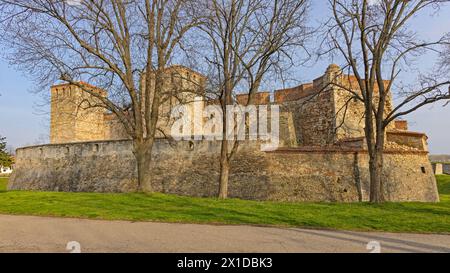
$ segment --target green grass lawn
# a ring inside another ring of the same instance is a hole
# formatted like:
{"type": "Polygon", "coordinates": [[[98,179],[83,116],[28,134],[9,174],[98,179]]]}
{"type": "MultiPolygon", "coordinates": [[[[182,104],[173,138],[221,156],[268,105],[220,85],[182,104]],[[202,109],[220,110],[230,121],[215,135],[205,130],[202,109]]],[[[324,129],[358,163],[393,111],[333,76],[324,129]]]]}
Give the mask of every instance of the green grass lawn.
{"type": "Polygon", "coordinates": [[[2,177],[0,177],[0,192],[3,192],[7,190],[7,184],[8,178],[2,177]]]}
{"type": "Polygon", "coordinates": [[[214,199],[193,198],[159,194],[107,194],[85,193],[66,193],[6,191],[6,179],[0,177],[0,214],[37,215],[117,220],[177,222],[190,223],[241,224],[266,225],[292,227],[377,231],[435,233],[450,233],[450,176],[438,176],[441,203],[388,203],[380,205],[374,205],[366,203],[341,204],[333,203],[286,203],[247,201],[232,199],[223,201],[214,199]]]}

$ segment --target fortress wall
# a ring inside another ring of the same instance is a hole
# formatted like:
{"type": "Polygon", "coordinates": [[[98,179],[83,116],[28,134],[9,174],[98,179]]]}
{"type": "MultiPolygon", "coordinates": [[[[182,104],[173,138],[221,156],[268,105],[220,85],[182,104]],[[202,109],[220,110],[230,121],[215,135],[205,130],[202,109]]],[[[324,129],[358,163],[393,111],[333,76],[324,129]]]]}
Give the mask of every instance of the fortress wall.
{"type": "Polygon", "coordinates": [[[397,144],[413,148],[418,150],[427,151],[428,151],[428,147],[426,134],[403,131],[388,131],[386,135],[387,137],[387,141],[397,143],[397,144]]]}
{"type": "MultiPolygon", "coordinates": [[[[436,180],[431,163],[428,158],[428,152],[401,151],[397,152],[386,152],[384,160],[384,172],[385,176],[384,195],[388,201],[420,201],[435,202],[439,201],[439,197],[436,180]]],[[[364,199],[368,199],[369,187],[369,159],[366,153],[364,156],[360,156],[359,160],[361,179],[363,182],[364,199]]]]}
{"type": "Polygon", "coordinates": [[[334,91],[335,113],[336,125],[336,139],[339,140],[351,138],[365,137],[364,129],[365,127],[364,110],[365,112],[364,104],[357,100],[353,99],[353,94],[345,90],[340,89],[336,88],[334,91]]]}
{"type": "MultiPolygon", "coordinates": [[[[335,142],[334,133],[335,124],[333,100],[333,96],[332,92],[323,92],[317,95],[304,98],[302,98],[296,101],[288,101],[283,103],[280,108],[283,114],[280,119],[282,120],[283,115],[291,115],[295,140],[296,146],[308,146],[312,145],[317,146],[323,146],[332,144],[335,142]]],[[[284,123],[280,123],[280,128],[283,130],[284,123]]],[[[281,136],[282,140],[286,136],[282,134],[281,136]]]]}
{"type": "MultiPolygon", "coordinates": [[[[260,151],[257,143],[249,142],[242,145],[232,164],[229,187],[230,197],[259,200],[298,201],[327,201],[352,202],[360,199],[367,200],[368,184],[368,161],[366,153],[355,150],[320,149],[316,148],[288,149],[268,153],[260,151]]],[[[39,146],[17,149],[16,168],[10,180],[9,190],[71,191],[76,192],[127,192],[135,190],[136,180],[136,170],[134,157],[131,151],[131,141],[117,141],[95,142],[39,146]]],[[[220,145],[216,142],[177,142],[172,145],[163,140],[158,140],[154,149],[153,173],[154,173],[153,189],[159,192],[202,197],[213,197],[217,194],[219,170],[218,160],[220,145]]],[[[387,184],[385,188],[386,195],[390,201],[438,201],[436,182],[426,152],[388,152],[386,156],[386,165],[385,172],[387,184]]]]}

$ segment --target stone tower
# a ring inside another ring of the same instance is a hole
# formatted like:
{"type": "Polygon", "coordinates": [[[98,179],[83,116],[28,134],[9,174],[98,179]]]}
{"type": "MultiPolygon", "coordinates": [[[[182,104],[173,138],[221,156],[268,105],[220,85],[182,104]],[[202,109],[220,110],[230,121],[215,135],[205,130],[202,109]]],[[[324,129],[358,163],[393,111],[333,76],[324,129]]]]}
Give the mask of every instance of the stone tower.
{"type": "MultiPolygon", "coordinates": [[[[327,80],[336,84],[337,85],[331,85],[330,89],[332,90],[335,121],[334,129],[335,133],[335,141],[345,140],[364,136],[365,120],[364,121],[365,109],[363,102],[359,101],[353,94],[342,88],[340,86],[344,87],[358,94],[362,97],[361,90],[359,86],[357,78],[353,75],[344,74],[340,67],[338,65],[332,64],[328,68],[325,74],[327,80]]],[[[392,95],[389,90],[385,107],[385,116],[392,111],[392,95]]],[[[379,88],[378,84],[375,84],[374,89],[374,104],[377,105],[379,96],[379,88]]],[[[392,130],[396,126],[392,123],[388,126],[387,130],[392,130]]],[[[383,81],[385,88],[389,85],[389,81],[385,80],[383,81]]]]}
{"type": "MultiPolygon", "coordinates": [[[[203,75],[189,68],[179,65],[174,65],[167,68],[163,76],[164,80],[164,84],[161,96],[161,103],[159,111],[159,117],[157,126],[158,131],[155,136],[163,138],[168,135],[172,135],[171,128],[174,121],[171,115],[172,109],[176,106],[181,104],[186,107],[189,113],[190,117],[194,124],[189,135],[195,135],[198,130],[195,130],[195,127],[199,128],[202,124],[202,120],[196,120],[195,117],[201,117],[204,106],[204,102],[206,77],[203,75]]],[[[150,99],[153,99],[154,87],[154,78],[151,78],[151,82],[150,99]]],[[[181,133],[171,136],[174,137],[180,137],[185,135],[181,133]]],[[[144,85],[145,77],[141,77],[142,85],[144,85]]],[[[143,104],[142,108],[144,108],[145,100],[141,100],[143,104]]]]}
{"type": "MultiPolygon", "coordinates": [[[[355,141],[364,137],[365,119],[364,120],[365,111],[364,104],[353,95],[356,93],[361,93],[357,79],[354,75],[345,74],[339,66],[335,64],[330,64],[323,75],[313,80],[313,82],[301,85],[293,88],[278,90],[275,91],[275,103],[282,105],[283,111],[292,115],[293,125],[294,129],[289,129],[289,138],[296,137],[294,143],[303,146],[328,146],[343,142],[355,141]]],[[[392,97],[389,92],[385,109],[386,113],[392,110],[392,97]]],[[[378,87],[376,84],[374,92],[374,97],[375,103],[378,93],[378,87]]],[[[393,130],[395,126],[393,122],[386,130],[393,130]]],[[[384,81],[385,86],[389,85],[389,81],[384,81]]]]}
{"type": "MultiPolygon", "coordinates": [[[[102,140],[105,138],[104,108],[100,107],[101,103],[99,99],[82,90],[80,87],[69,84],[59,84],[51,87],[51,111],[50,134],[50,140],[51,144],[89,141],[102,140]]],[[[81,83],[84,87],[105,97],[108,95],[105,91],[85,83],[81,83]]]]}

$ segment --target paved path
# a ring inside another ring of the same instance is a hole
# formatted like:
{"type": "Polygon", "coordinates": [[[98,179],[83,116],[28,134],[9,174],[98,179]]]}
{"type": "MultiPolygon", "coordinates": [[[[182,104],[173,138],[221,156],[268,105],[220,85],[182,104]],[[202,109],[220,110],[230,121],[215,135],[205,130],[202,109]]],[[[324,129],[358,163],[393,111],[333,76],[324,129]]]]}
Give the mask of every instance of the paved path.
{"type": "Polygon", "coordinates": [[[387,233],[367,233],[357,232],[309,230],[292,228],[288,229],[247,226],[227,226],[155,223],[147,222],[105,221],[23,216],[12,216],[0,215],[0,252],[68,252],[66,248],[68,241],[76,241],[80,243],[82,252],[370,252],[366,249],[368,242],[377,241],[381,244],[381,252],[450,252],[450,235],[391,234],[387,233]]]}

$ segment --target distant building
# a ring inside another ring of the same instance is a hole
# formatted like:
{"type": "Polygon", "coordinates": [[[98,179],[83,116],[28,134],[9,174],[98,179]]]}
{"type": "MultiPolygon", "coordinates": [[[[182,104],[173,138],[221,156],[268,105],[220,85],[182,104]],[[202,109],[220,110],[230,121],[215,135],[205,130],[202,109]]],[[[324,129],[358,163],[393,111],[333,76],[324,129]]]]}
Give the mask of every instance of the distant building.
{"type": "Polygon", "coordinates": [[[434,172],[436,175],[440,175],[445,174],[450,175],[450,163],[444,163],[434,162],[436,163],[432,163],[433,168],[434,172]]]}
{"type": "Polygon", "coordinates": [[[442,154],[443,155],[429,155],[430,161],[433,162],[438,162],[442,163],[443,162],[450,163],[450,155],[446,155],[442,154]]]}

